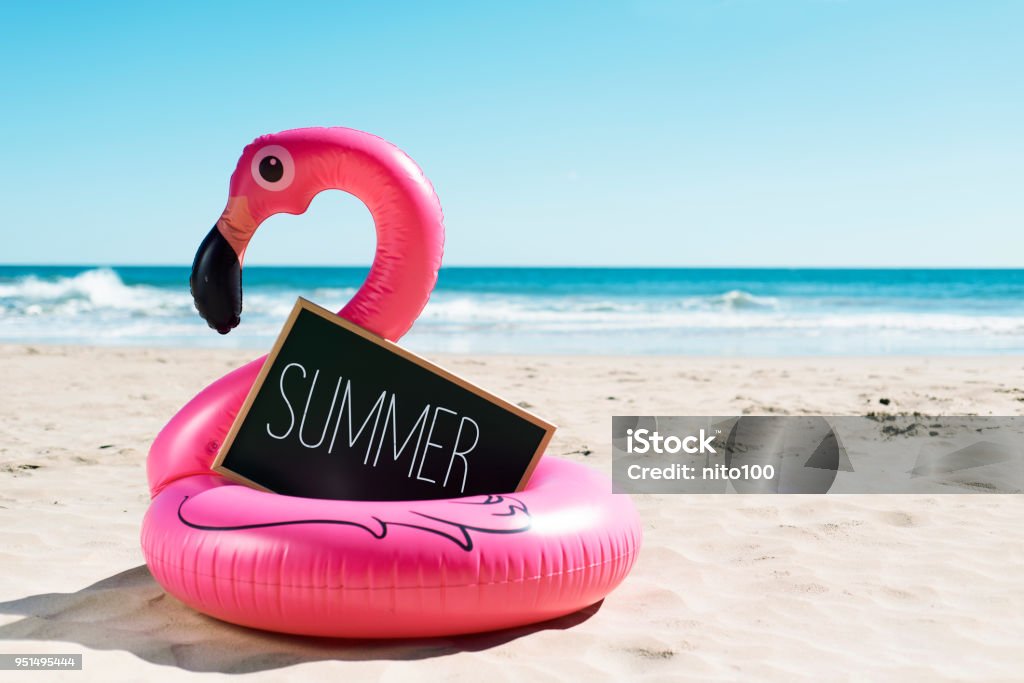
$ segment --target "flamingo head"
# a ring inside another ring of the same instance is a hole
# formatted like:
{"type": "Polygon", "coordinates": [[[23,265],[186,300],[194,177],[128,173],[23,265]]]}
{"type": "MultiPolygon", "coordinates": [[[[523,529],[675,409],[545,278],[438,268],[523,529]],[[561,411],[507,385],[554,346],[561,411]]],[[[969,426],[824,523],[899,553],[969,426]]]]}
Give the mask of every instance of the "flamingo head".
{"type": "Polygon", "coordinates": [[[231,177],[227,206],[198,249],[189,282],[196,307],[209,326],[224,335],[239,324],[242,307],[242,261],[250,239],[263,221],[278,213],[303,214],[316,194],[329,188],[345,191],[360,199],[372,214],[377,235],[377,251],[366,281],[339,314],[381,336],[395,341],[406,332],[421,312],[437,280],[444,243],[443,213],[433,187],[418,166],[403,151],[377,136],[343,127],[297,129],[259,137],[245,148],[231,177]]]}
{"type": "Polygon", "coordinates": [[[242,305],[241,267],[246,249],[252,236],[263,221],[278,213],[300,214],[305,212],[314,196],[332,184],[324,182],[325,159],[322,145],[308,133],[317,129],[300,129],[262,136],[246,147],[231,177],[227,205],[217,222],[207,235],[196,254],[190,279],[190,285],[196,308],[211,327],[224,335],[239,324],[242,305]]]}

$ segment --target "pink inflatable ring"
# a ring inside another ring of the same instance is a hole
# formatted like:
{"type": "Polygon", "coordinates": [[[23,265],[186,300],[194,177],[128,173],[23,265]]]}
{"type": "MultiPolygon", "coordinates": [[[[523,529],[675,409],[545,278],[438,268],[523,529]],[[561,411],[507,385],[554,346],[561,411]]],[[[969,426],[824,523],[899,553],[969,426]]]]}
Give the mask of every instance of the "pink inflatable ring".
{"type": "MultiPolygon", "coordinates": [[[[629,497],[612,495],[609,480],[586,466],[545,456],[522,493],[445,500],[385,502],[319,500],[276,495],[236,484],[210,471],[211,464],[265,358],[259,358],[216,381],[191,400],[156,437],[147,462],[152,503],[142,524],[142,549],[153,576],[170,593],[199,611],[236,624],[297,634],[362,638],[433,636],[498,629],[556,618],[597,602],[622,581],[634,564],[641,542],[640,522],[629,497]]],[[[367,280],[340,315],[384,337],[397,341],[420,313],[436,281],[443,243],[443,217],[432,187],[415,163],[390,143],[356,130],[334,128],[295,130],[261,137],[246,148],[232,178],[227,209],[198,252],[191,281],[197,307],[213,328],[226,332],[238,323],[241,311],[241,263],[246,245],[260,223],[275,212],[303,213],[318,191],[344,189],[364,201],[373,216],[378,234],[377,254],[367,280]]]]}

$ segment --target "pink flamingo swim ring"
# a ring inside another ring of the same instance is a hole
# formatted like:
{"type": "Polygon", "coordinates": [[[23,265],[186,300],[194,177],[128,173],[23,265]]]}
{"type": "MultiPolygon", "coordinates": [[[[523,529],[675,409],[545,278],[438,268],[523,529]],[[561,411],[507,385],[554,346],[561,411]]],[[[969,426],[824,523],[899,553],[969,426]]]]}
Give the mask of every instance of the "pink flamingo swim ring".
{"type": "MultiPolygon", "coordinates": [[[[159,432],[146,462],[152,502],[143,522],[141,544],[152,575],[167,591],[199,611],[236,624],[288,633],[341,637],[414,637],[485,631],[547,620],[596,604],[623,580],[635,561],[641,542],[641,522],[628,496],[612,495],[609,480],[588,467],[546,456],[537,467],[526,490],[513,494],[410,502],[336,501],[282,496],[235,484],[209,468],[266,357],[237,368],[199,393],[159,432]]],[[[376,256],[366,281],[339,315],[393,341],[404,335],[421,311],[436,281],[443,245],[443,216],[432,186],[415,163],[395,146],[367,133],[341,128],[309,128],[262,136],[246,147],[231,180],[227,207],[196,256],[191,283],[198,310],[222,334],[238,324],[241,311],[241,261],[255,229],[273,213],[304,213],[315,194],[330,188],[348,191],[368,205],[378,236],[376,256]]]]}

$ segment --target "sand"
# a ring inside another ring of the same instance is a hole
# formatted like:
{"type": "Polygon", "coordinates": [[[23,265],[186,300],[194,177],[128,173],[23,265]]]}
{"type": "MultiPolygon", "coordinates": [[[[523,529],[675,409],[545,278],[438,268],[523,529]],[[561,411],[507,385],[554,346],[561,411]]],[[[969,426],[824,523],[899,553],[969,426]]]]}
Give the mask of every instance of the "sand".
{"type": "MultiPolygon", "coordinates": [[[[144,566],[137,535],[148,500],[144,467],[149,442],[170,416],[200,387],[254,355],[249,352],[0,346],[0,652],[85,653],[84,672],[2,674],[3,680],[150,681],[200,677],[240,681],[383,680],[387,681],[856,680],[1019,680],[1024,662],[1024,496],[636,496],[647,536],[638,564],[626,582],[595,609],[535,627],[469,637],[397,642],[345,642],[282,636],[235,627],[198,614],[164,593],[144,566]]],[[[794,359],[476,357],[434,356],[441,364],[553,421],[561,427],[548,453],[610,472],[610,414],[860,414],[880,410],[951,414],[1020,414],[1024,409],[1024,358],[830,358],[794,359]]]]}

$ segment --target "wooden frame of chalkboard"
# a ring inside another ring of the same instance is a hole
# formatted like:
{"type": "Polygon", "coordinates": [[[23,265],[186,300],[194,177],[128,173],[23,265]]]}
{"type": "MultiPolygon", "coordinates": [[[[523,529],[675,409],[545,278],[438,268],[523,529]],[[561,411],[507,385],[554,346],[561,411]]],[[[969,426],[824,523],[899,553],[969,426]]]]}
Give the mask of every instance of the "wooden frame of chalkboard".
{"type": "Polygon", "coordinates": [[[226,467],[224,462],[257,397],[272,369],[284,343],[291,332],[301,312],[306,311],[391,352],[410,362],[515,415],[542,430],[543,435],[515,491],[523,490],[550,441],[557,427],[528,411],[504,399],[473,384],[438,365],[419,356],[303,298],[299,297],[239,411],[211,466],[212,470],[229,479],[264,491],[276,492],[226,467]]]}

